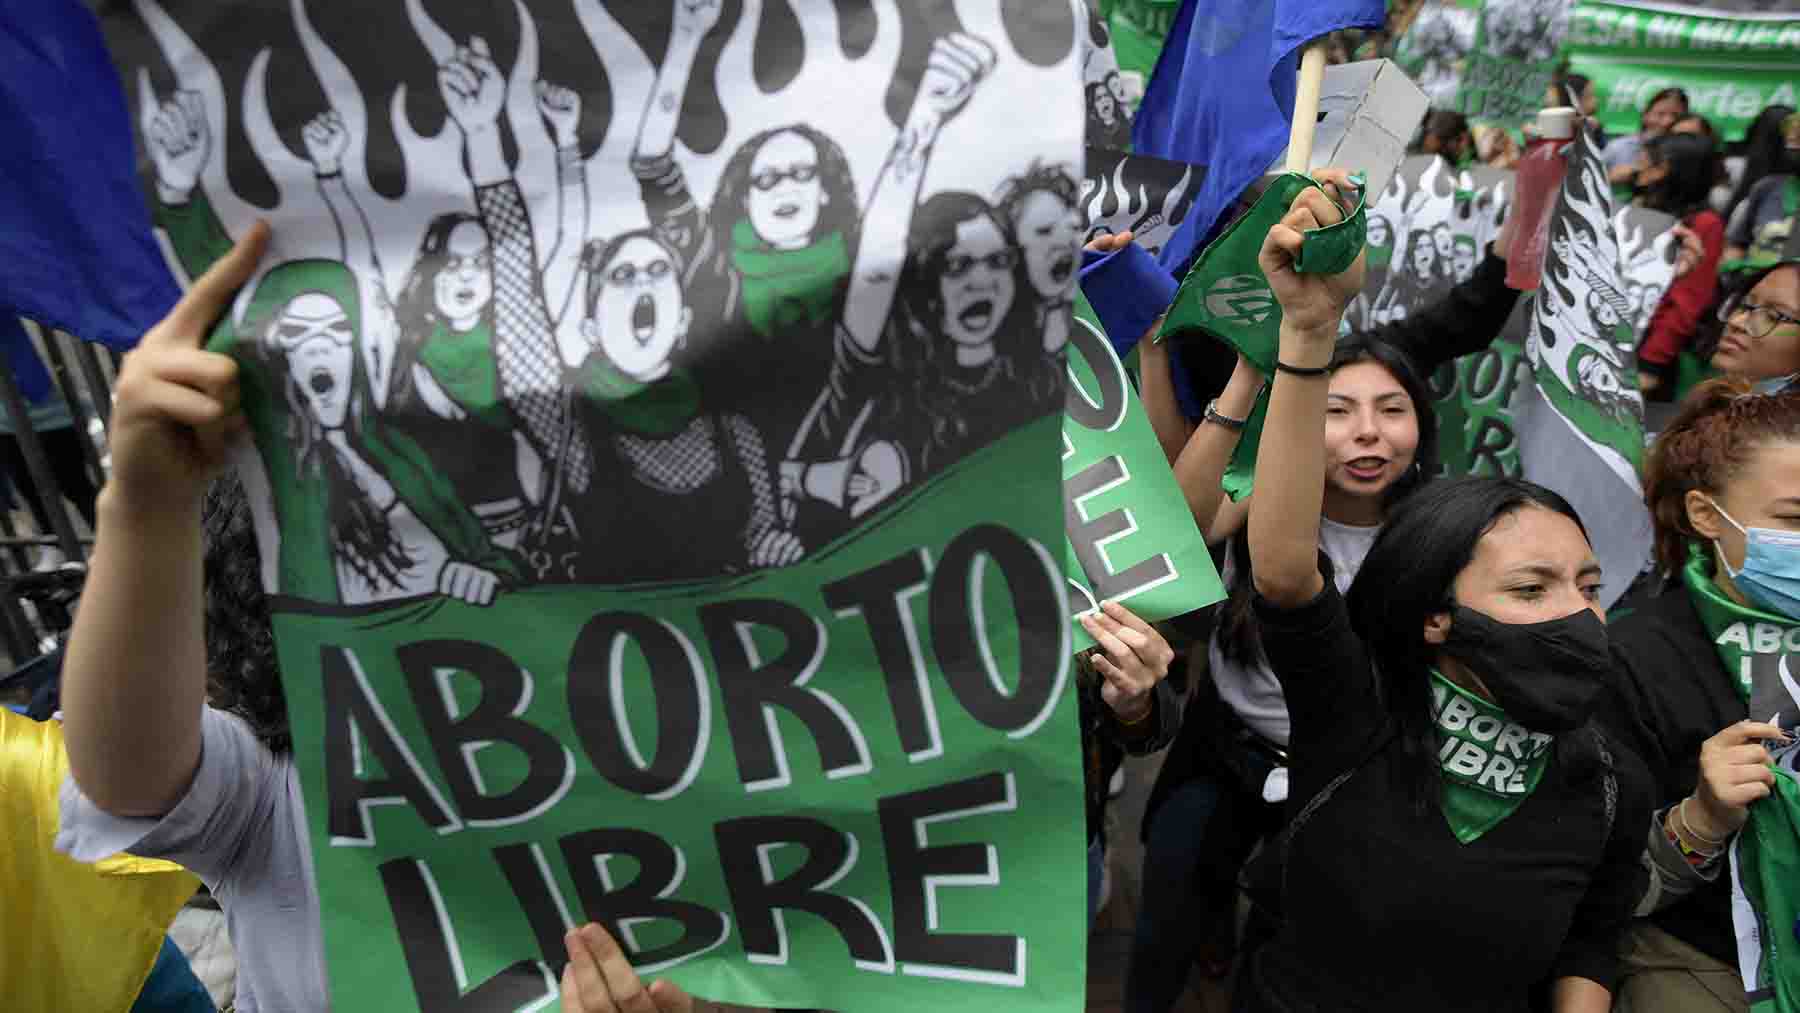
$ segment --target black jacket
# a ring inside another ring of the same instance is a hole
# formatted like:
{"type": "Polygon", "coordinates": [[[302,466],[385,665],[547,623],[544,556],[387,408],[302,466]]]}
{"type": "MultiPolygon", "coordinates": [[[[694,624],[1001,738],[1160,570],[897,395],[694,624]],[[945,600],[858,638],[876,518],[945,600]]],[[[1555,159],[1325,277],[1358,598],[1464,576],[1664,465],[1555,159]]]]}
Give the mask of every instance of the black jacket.
{"type": "MultiPolygon", "coordinates": [[[[1654,788],[1654,803],[1660,811],[1690,795],[1697,785],[1700,745],[1724,728],[1748,717],[1748,709],[1723,667],[1685,587],[1678,584],[1649,600],[1638,610],[1613,622],[1608,635],[1619,667],[1620,694],[1626,713],[1614,717],[1620,732],[1634,735],[1638,752],[1649,769],[1654,788]]],[[[1728,875],[1717,875],[1692,893],[1648,917],[1654,924],[1712,957],[1735,966],[1736,946],[1733,934],[1728,875]]]]}

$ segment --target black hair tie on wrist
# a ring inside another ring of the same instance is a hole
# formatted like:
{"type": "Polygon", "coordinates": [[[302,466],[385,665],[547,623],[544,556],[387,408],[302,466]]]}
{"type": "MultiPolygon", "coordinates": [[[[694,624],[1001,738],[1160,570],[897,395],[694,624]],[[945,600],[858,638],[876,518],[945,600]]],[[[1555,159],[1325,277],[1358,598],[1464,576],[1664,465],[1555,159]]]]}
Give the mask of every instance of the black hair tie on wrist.
{"type": "Polygon", "coordinates": [[[1301,377],[1316,377],[1329,375],[1331,371],[1330,366],[1306,367],[1292,365],[1277,359],[1276,366],[1277,371],[1301,377]]]}

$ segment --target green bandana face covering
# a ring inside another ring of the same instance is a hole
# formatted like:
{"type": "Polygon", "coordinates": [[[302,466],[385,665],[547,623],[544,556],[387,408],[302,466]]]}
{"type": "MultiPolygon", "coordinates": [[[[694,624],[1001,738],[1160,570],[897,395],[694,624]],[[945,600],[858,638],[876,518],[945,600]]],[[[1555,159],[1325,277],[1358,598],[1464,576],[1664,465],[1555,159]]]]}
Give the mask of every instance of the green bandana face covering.
{"type": "MultiPolygon", "coordinates": [[[[1274,376],[1282,311],[1258,264],[1259,253],[1270,228],[1281,221],[1300,192],[1319,185],[1306,175],[1287,173],[1273,180],[1252,208],[1207,247],[1179,287],[1157,340],[1201,330],[1233,347],[1266,376],[1274,376]]],[[[1366,180],[1356,175],[1351,181],[1360,188],[1357,206],[1338,224],[1307,232],[1294,270],[1304,273],[1335,274],[1350,268],[1367,241],[1366,180]]],[[[1236,501],[1251,491],[1254,465],[1267,405],[1267,387],[1255,405],[1223,479],[1223,488],[1236,501]]]]}
{"type": "Polygon", "coordinates": [[[1440,804],[1449,827],[1460,843],[1469,844],[1509,817],[1535,791],[1550,760],[1553,736],[1531,731],[1512,721],[1499,707],[1459,687],[1434,670],[1432,677],[1434,716],[1439,743],[1438,759],[1442,789],[1440,804]]]}

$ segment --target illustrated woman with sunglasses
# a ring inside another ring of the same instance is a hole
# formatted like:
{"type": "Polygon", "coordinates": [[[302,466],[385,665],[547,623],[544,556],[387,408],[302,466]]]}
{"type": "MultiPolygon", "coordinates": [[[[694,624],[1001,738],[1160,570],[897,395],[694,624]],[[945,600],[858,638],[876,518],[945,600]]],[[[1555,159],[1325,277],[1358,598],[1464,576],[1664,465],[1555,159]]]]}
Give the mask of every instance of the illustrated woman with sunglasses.
{"type": "Polygon", "coordinates": [[[572,502],[571,516],[587,535],[575,574],[577,580],[610,583],[694,579],[794,563],[805,552],[799,538],[779,521],[774,484],[760,431],[744,417],[713,405],[677,358],[694,318],[684,299],[682,256],[649,230],[631,232],[587,248],[585,314],[580,326],[592,349],[570,385],[582,394],[575,402],[576,423],[587,443],[601,458],[596,472],[613,477],[572,502]],[[681,526],[691,534],[679,554],[656,541],[619,536],[646,517],[681,526]]]}
{"type": "MultiPolygon", "coordinates": [[[[810,402],[779,471],[782,508],[815,550],[848,531],[852,524],[889,499],[915,477],[928,408],[911,400],[913,375],[935,339],[905,307],[914,290],[937,285],[913,271],[917,232],[914,215],[924,216],[944,195],[917,207],[930,156],[943,125],[959,112],[995,64],[995,49],[982,39],[958,33],[936,40],[917,88],[913,105],[882,170],[864,219],[881,226],[865,230],[858,243],[842,313],[835,328],[829,373],[810,402]],[[896,274],[891,266],[904,260],[908,265],[896,274]],[[902,305],[890,318],[897,296],[902,305]]],[[[998,260],[1005,285],[985,299],[958,300],[958,310],[973,355],[993,354],[993,342],[1016,289],[1017,254],[1001,221],[988,209],[986,220],[990,233],[979,246],[966,246],[956,268],[965,277],[977,271],[976,261],[998,260]]]]}
{"type": "MultiPolygon", "coordinates": [[[[308,123],[302,135],[317,172],[320,192],[340,226],[341,260],[295,260],[270,268],[209,343],[212,350],[233,355],[240,363],[246,415],[262,458],[281,537],[273,574],[273,590],[317,602],[351,605],[435,593],[483,605],[520,572],[515,558],[495,545],[415,441],[382,421],[379,349],[392,346],[394,324],[382,286],[372,238],[338,169],[348,139],[339,116],[328,111],[308,123]]],[[[169,125],[149,145],[157,177],[158,219],[190,278],[224,255],[233,244],[197,181],[211,150],[201,94],[183,91],[161,105],[147,88],[142,97],[145,113],[169,125]]]]}
{"type": "Polygon", "coordinates": [[[820,353],[842,313],[852,262],[859,242],[859,206],[849,161],[838,144],[810,125],[797,123],[764,130],[743,143],[725,165],[712,203],[703,211],[673,153],[678,118],[702,39],[719,21],[719,0],[675,3],[672,32],[631,159],[653,230],[686,264],[683,286],[708,347],[692,349],[692,358],[704,367],[702,382],[713,400],[751,407],[769,440],[790,440],[812,395],[823,385],[830,358],[820,353]],[[794,390],[793,398],[768,398],[767,390],[794,390]]]}
{"type": "Polygon", "coordinates": [[[266,468],[281,534],[277,587],[281,593],[324,603],[353,605],[436,593],[483,605],[522,573],[514,556],[496,546],[417,442],[381,418],[358,347],[362,322],[357,280],[349,267],[333,260],[298,260],[279,265],[267,272],[239,313],[228,337],[214,339],[213,347],[240,359],[246,411],[266,468]]]}
{"type": "Polygon", "coordinates": [[[1042,347],[1034,288],[1021,253],[1001,215],[977,195],[947,191],[928,200],[915,217],[908,258],[900,279],[902,308],[915,334],[910,388],[890,400],[890,417],[921,478],[944,469],[1003,433],[1060,408],[1058,386],[1032,382],[1057,360],[1042,347]],[[978,420],[969,419],[953,407],[973,397],[994,408],[978,420]]]}
{"type": "Polygon", "coordinates": [[[1782,389],[1790,387],[1800,371],[1800,258],[1791,258],[1765,270],[1743,296],[1728,299],[1721,307],[1720,318],[1727,325],[1710,363],[1725,374],[1782,389]]]}
{"type": "Polygon", "coordinates": [[[1025,273],[1037,303],[1037,333],[1044,351],[1053,355],[1065,346],[1072,318],[1069,313],[1078,282],[1077,267],[1083,232],[1078,204],[1080,188],[1074,179],[1061,168],[1034,163],[1026,172],[1005,182],[996,198],[998,206],[1023,257],[1025,273]]]}

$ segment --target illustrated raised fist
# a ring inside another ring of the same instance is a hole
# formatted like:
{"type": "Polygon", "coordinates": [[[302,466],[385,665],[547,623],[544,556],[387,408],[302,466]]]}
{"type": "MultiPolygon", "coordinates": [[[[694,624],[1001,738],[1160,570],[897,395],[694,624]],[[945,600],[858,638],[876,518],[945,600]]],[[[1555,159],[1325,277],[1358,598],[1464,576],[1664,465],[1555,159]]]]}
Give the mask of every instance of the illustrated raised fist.
{"type": "Polygon", "coordinates": [[[467,47],[459,47],[451,59],[439,68],[438,79],[447,110],[466,135],[495,127],[505,99],[505,81],[492,57],[484,37],[474,36],[467,47]]]}
{"type": "Polygon", "coordinates": [[[140,104],[140,126],[164,199],[174,203],[184,202],[197,184],[210,152],[210,135],[201,92],[190,90],[177,90],[166,103],[158,101],[147,70],[140,67],[138,77],[140,104]]]}
{"type": "Polygon", "coordinates": [[[996,62],[995,50],[986,41],[963,33],[952,33],[934,42],[918,89],[918,101],[943,121],[947,121],[964,107],[981,79],[991,72],[996,62]]]}
{"type": "Polygon", "coordinates": [[[581,113],[581,101],[579,93],[572,89],[539,80],[536,85],[536,94],[538,109],[553,129],[556,144],[560,147],[570,147],[576,143],[578,126],[581,113]]]}
{"type": "Polygon", "coordinates": [[[341,171],[342,161],[349,144],[349,134],[340,114],[334,110],[329,110],[315,117],[304,126],[302,135],[309,159],[313,164],[318,175],[329,176],[341,171]]]}

